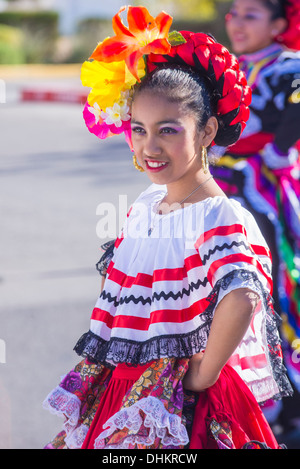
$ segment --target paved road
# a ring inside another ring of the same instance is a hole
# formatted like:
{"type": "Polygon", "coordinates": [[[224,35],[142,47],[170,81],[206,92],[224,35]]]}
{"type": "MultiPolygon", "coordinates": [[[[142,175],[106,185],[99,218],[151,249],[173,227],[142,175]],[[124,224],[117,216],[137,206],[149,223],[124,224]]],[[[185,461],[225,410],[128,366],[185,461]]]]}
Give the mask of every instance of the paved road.
{"type": "MultiPolygon", "coordinates": [[[[42,409],[42,403],[47,394],[57,383],[61,375],[71,369],[78,359],[72,349],[80,335],[88,329],[90,314],[99,293],[100,278],[94,267],[100,255],[100,246],[104,240],[99,239],[96,230],[99,217],[96,212],[99,203],[110,202],[118,208],[119,194],[127,195],[129,205],[148,183],[146,177],[135,170],[131,162],[131,153],[120,137],[101,142],[88,132],[84,125],[80,105],[56,103],[20,103],[17,99],[20,87],[29,83],[15,82],[7,84],[7,99],[5,104],[0,104],[1,147],[0,152],[0,212],[1,216],[0,307],[0,448],[27,449],[43,447],[60,428],[61,420],[42,409]]],[[[68,87],[68,82],[63,81],[61,87],[68,87]]]]}

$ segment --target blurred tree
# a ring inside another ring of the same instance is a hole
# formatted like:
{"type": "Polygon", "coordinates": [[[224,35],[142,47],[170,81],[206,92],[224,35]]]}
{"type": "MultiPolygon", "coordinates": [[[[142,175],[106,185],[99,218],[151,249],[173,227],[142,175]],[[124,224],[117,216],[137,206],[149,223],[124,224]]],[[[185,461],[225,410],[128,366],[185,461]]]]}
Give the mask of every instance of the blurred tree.
{"type": "Polygon", "coordinates": [[[21,30],[4,24],[0,24],[0,64],[15,64],[24,63],[26,59],[24,49],[23,51],[24,36],[21,30]]]}
{"type": "MultiPolygon", "coordinates": [[[[144,0],[143,4],[148,8],[151,13],[155,14],[163,9],[164,9],[178,20],[188,20],[205,22],[215,20],[218,16],[219,4],[230,4],[229,0],[144,0]]],[[[142,3],[138,0],[133,0],[132,4],[137,6],[142,3]]]]}

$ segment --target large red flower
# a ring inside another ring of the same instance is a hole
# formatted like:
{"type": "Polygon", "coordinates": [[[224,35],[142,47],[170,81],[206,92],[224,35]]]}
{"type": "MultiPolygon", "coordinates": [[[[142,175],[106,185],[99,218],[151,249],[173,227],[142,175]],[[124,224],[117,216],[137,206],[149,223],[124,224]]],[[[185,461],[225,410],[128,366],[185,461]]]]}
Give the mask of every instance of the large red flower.
{"type": "Polygon", "coordinates": [[[185,41],[172,49],[168,56],[150,54],[147,58],[147,68],[148,72],[152,72],[159,64],[170,63],[184,63],[199,71],[204,76],[208,77],[216,91],[220,92],[216,110],[218,115],[223,116],[227,116],[234,111],[236,111],[236,117],[227,125],[232,125],[241,124],[242,131],[245,128],[246,122],[249,118],[249,106],[251,102],[251,89],[248,85],[244,74],[239,68],[238,60],[222,45],[218,43],[209,35],[202,33],[195,33],[188,31],[180,31],[185,41]]]}
{"type": "Polygon", "coordinates": [[[155,18],[151,16],[145,7],[133,7],[129,6],[127,15],[128,29],[124,24],[119,14],[127,9],[123,6],[113,18],[113,28],[116,35],[114,37],[108,38],[98,45],[90,58],[100,61],[107,62],[112,62],[125,60],[127,67],[136,79],[140,81],[138,74],[138,61],[143,55],[152,53],[157,54],[168,54],[171,49],[171,45],[168,40],[169,31],[173,18],[166,13],[162,12],[155,18]]]}
{"type": "Polygon", "coordinates": [[[288,26],[286,30],[281,34],[275,38],[276,41],[283,44],[288,48],[296,50],[300,50],[300,0],[290,0],[286,2],[285,10],[286,14],[286,18],[288,22],[288,26]]]}

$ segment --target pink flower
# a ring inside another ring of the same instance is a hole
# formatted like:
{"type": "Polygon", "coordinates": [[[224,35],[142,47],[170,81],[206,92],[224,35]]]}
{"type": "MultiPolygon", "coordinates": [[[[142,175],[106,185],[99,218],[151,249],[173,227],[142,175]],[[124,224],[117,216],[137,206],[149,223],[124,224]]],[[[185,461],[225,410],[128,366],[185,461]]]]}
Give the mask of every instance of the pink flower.
{"type": "Polygon", "coordinates": [[[106,138],[114,135],[118,135],[124,132],[126,140],[132,151],[133,148],[132,146],[131,135],[131,124],[130,120],[121,121],[121,125],[117,126],[113,124],[108,125],[102,117],[100,112],[95,108],[92,112],[90,109],[91,106],[87,103],[86,104],[83,111],[83,116],[87,127],[89,131],[101,139],[106,139],[106,138]]]}

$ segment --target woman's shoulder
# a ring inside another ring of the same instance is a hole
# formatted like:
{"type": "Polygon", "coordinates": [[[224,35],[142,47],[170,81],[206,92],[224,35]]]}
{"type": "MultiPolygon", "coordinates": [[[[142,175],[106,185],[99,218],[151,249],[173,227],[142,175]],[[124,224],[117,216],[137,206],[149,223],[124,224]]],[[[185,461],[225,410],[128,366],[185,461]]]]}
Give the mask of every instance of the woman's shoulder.
{"type": "Polygon", "coordinates": [[[242,208],[241,204],[237,200],[230,198],[225,195],[221,195],[219,196],[209,197],[203,201],[205,209],[205,214],[208,216],[214,217],[217,215],[222,215],[226,212],[233,212],[238,211],[242,208]]]}
{"type": "Polygon", "coordinates": [[[300,51],[284,50],[278,57],[278,58],[274,64],[274,67],[272,72],[273,80],[276,80],[276,77],[280,77],[286,80],[293,80],[296,78],[295,75],[300,73],[300,51]]]}
{"type": "Polygon", "coordinates": [[[254,217],[239,201],[232,198],[218,196],[206,200],[205,209],[202,215],[203,219],[202,235],[200,238],[201,242],[208,239],[214,239],[214,236],[228,237],[231,239],[241,239],[246,237],[249,242],[263,246],[266,246],[266,243],[254,217]]]}
{"type": "Polygon", "coordinates": [[[294,64],[297,65],[297,62],[300,61],[300,51],[287,50],[283,50],[280,54],[278,58],[278,62],[282,63],[283,62],[289,62],[294,61],[294,64]]]}
{"type": "Polygon", "coordinates": [[[238,224],[245,226],[250,226],[257,225],[252,215],[238,200],[224,196],[218,196],[207,199],[205,206],[204,216],[205,220],[205,224],[206,228],[212,228],[222,226],[227,226],[231,225],[238,224]]]}

